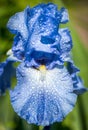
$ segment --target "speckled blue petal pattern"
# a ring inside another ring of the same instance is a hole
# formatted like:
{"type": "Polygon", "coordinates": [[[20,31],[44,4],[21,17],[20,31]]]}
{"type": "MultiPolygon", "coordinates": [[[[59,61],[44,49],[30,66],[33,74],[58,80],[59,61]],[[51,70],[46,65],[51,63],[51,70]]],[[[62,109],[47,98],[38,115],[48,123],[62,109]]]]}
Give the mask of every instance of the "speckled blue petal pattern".
{"type": "Polygon", "coordinates": [[[32,123],[40,125],[48,125],[54,123],[52,122],[62,121],[65,116],[72,110],[75,104],[77,95],[73,93],[73,87],[72,80],[70,76],[65,67],[63,68],[55,68],[51,70],[47,70],[44,72],[31,68],[26,68],[24,64],[22,63],[17,69],[17,80],[18,78],[17,86],[10,92],[11,100],[14,110],[23,118],[27,120],[30,123],[32,123]]]}

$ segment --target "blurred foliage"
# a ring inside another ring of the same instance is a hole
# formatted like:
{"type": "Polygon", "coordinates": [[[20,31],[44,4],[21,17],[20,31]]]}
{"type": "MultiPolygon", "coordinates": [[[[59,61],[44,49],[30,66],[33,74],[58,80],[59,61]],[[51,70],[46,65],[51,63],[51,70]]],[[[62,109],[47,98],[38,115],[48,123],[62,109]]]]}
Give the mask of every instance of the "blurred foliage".
{"type": "MultiPolygon", "coordinates": [[[[88,22],[85,21],[85,24],[81,22],[84,17],[85,14],[83,13],[84,9],[87,15],[88,15],[87,7],[88,5],[88,0],[83,0],[85,1],[79,0],[55,0],[31,0],[33,1],[27,0],[0,0],[0,61],[4,61],[4,60],[6,57],[6,52],[11,48],[13,40],[13,35],[7,30],[6,25],[9,18],[17,12],[22,11],[28,4],[31,8],[32,7],[39,3],[44,2],[52,2],[56,4],[60,7],[63,6],[67,7],[70,15],[70,21],[66,26],[70,28],[74,44],[73,51],[73,57],[75,64],[79,67],[81,71],[80,74],[84,81],[85,86],[88,86],[88,80],[87,76],[88,72],[88,46],[86,43],[84,46],[84,40],[79,34],[77,31],[77,27],[80,26],[81,28],[81,25],[83,29],[88,29],[88,22]],[[75,17],[74,13],[80,15],[81,20],[79,21],[78,17],[79,16],[75,17]],[[81,11],[84,15],[81,15],[80,12],[81,11]],[[77,24],[78,22],[78,26],[77,24]]],[[[86,93],[83,95],[78,97],[78,100],[76,105],[74,109],[66,118],[62,123],[55,123],[48,128],[47,127],[43,129],[57,130],[88,130],[88,104],[87,100],[88,98],[88,94],[86,93]]],[[[0,97],[0,130],[42,130],[43,128],[44,127],[40,127],[33,125],[28,124],[26,121],[18,117],[16,113],[14,112],[10,103],[9,95],[8,91],[5,96],[0,97]]],[[[81,31],[82,35],[86,35],[85,33],[81,31]]],[[[88,21],[87,17],[86,18],[88,21]]]]}

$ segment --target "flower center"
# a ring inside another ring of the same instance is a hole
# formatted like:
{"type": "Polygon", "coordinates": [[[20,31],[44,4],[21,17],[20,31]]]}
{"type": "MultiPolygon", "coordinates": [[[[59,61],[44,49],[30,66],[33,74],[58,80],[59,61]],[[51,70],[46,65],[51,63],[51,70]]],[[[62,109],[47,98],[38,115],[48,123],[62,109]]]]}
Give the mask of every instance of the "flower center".
{"type": "Polygon", "coordinates": [[[39,70],[42,71],[46,71],[46,66],[44,65],[40,65],[39,70]]]}
{"type": "Polygon", "coordinates": [[[47,70],[45,65],[41,65],[39,68],[41,75],[40,76],[40,80],[43,81],[45,80],[46,76],[46,72],[47,70]]]}

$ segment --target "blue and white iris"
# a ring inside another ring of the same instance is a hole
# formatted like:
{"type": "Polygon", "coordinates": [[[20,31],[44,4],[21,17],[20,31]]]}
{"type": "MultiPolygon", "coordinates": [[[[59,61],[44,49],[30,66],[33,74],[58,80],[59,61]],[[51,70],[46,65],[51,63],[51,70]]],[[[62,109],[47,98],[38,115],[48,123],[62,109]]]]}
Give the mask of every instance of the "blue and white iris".
{"type": "Polygon", "coordinates": [[[20,64],[17,68],[16,71],[17,83],[16,87],[12,90],[10,90],[11,103],[15,111],[18,115],[27,120],[28,123],[32,123],[45,126],[53,123],[54,122],[61,122],[64,118],[73,108],[76,102],[77,96],[79,94],[81,94],[86,91],[80,79],[76,74],[79,70],[75,67],[72,60],[71,61],[70,52],[72,48],[72,40],[70,32],[67,28],[60,28],[59,25],[68,22],[69,19],[67,10],[64,8],[58,10],[57,6],[51,3],[46,4],[40,4],[32,8],[27,7],[23,12],[17,13],[9,19],[7,26],[10,31],[15,35],[14,42],[12,48],[9,53],[9,57],[7,58],[6,62],[0,64],[0,92],[2,95],[6,88],[10,88],[10,81],[12,74],[15,70],[11,65],[15,62],[20,62],[20,64]],[[67,66],[64,65],[65,61],[67,64],[67,66]]]}

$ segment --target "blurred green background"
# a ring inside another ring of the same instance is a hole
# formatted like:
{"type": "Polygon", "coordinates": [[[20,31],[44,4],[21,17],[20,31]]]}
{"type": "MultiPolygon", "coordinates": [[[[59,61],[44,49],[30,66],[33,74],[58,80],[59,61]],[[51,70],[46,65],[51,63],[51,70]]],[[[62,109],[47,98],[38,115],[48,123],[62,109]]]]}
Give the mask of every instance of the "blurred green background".
{"type": "MultiPolygon", "coordinates": [[[[13,40],[13,35],[7,30],[6,25],[9,18],[17,12],[22,11],[28,4],[31,8],[32,7],[42,2],[52,2],[58,5],[59,9],[60,8],[63,6],[67,8],[69,13],[70,21],[68,24],[64,25],[64,27],[69,27],[69,28],[71,31],[74,46],[73,47],[72,53],[75,64],[81,69],[80,74],[84,81],[84,84],[87,88],[88,86],[88,0],[30,0],[0,0],[0,61],[4,61],[4,60],[6,57],[6,52],[11,48],[13,40]]],[[[88,130],[88,93],[86,93],[78,97],[78,100],[76,105],[74,109],[66,118],[62,123],[55,123],[51,126],[51,130],[88,130]]],[[[41,130],[44,128],[33,125],[30,125],[24,120],[18,117],[16,113],[14,112],[10,103],[9,95],[7,91],[6,94],[7,95],[0,97],[0,130],[41,130]]]]}

